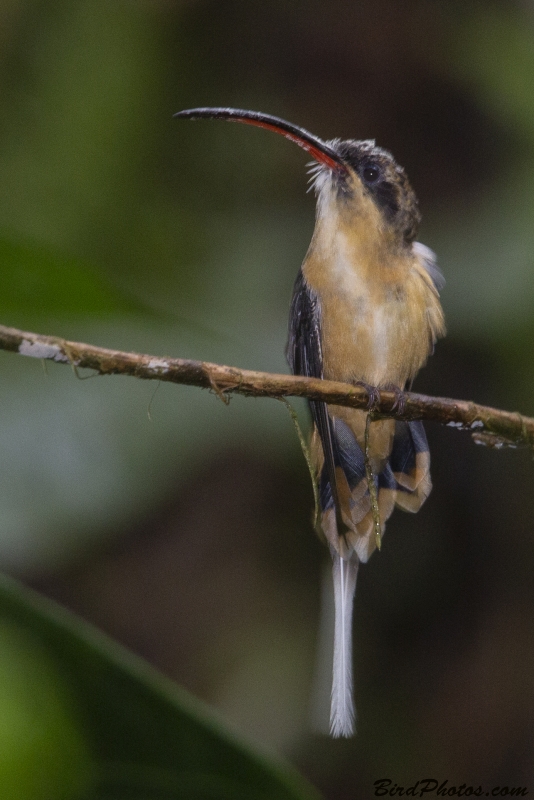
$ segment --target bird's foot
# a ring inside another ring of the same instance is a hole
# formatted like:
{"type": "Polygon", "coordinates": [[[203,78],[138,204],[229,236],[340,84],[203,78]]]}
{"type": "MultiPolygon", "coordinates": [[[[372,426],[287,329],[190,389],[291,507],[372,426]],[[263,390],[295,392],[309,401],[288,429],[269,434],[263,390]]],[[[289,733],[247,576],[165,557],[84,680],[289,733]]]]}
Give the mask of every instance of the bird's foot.
{"type": "Polygon", "coordinates": [[[363,387],[367,393],[368,397],[368,401],[367,410],[370,411],[374,410],[380,403],[380,390],[376,387],[369,384],[363,381],[357,381],[355,385],[363,387]]]}
{"type": "Polygon", "coordinates": [[[395,395],[395,399],[390,411],[397,412],[402,415],[404,413],[406,405],[406,399],[405,394],[397,385],[393,384],[388,384],[383,387],[386,391],[390,391],[395,395]]]}

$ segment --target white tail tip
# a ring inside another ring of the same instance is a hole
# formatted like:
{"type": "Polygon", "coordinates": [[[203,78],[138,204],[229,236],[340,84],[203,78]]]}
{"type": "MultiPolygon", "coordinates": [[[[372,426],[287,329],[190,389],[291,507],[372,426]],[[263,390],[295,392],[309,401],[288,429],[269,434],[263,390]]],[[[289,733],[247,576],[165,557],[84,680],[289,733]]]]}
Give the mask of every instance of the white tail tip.
{"type": "Polygon", "coordinates": [[[332,551],[335,611],[334,655],[330,723],[330,732],[333,737],[350,737],[354,734],[356,716],[353,700],[352,658],[352,611],[359,561],[355,552],[349,560],[344,560],[336,551],[332,551]]]}

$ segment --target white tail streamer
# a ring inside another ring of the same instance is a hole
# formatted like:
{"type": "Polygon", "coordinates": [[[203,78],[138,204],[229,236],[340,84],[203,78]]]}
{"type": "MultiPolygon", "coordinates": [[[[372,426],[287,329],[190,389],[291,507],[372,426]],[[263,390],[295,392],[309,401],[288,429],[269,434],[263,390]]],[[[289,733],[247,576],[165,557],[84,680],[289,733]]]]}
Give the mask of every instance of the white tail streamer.
{"type": "Polygon", "coordinates": [[[352,612],[359,562],[358,556],[354,552],[349,560],[342,559],[336,550],[332,550],[335,610],[334,655],[330,723],[330,730],[333,737],[349,737],[354,733],[355,713],[353,698],[352,661],[352,612]]]}

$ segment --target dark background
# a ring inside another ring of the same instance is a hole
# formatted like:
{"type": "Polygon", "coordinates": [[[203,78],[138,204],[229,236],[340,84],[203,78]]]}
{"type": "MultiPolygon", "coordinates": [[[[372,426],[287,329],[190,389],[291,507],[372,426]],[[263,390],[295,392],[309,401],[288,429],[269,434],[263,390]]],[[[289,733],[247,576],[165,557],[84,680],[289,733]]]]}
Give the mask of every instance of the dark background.
{"type": "MultiPolygon", "coordinates": [[[[428,0],[340,2],[113,0],[46,2],[7,0],[0,6],[0,306],[3,323],[111,347],[210,360],[254,369],[285,371],[284,348],[291,287],[313,230],[314,197],[306,193],[305,154],[281,138],[233,124],[172,120],[173,111],[203,104],[251,108],[282,116],[324,138],[374,138],[404,165],[420,199],[424,221],[419,239],[437,251],[447,282],[442,295],[449,331],[415,385],[417,390],[534,414],[534,223],[534,6],[533,2],[433,2],[428,0]]],[[[468,434],[428,424],[435,490],[419,515],[393,514],[381,551],[360,573],[355,610],[355,676],[359,723],[355,739],[335,742],[312,729],[323,722],[329,675],[316,668],[322,580],[328,556],[311,529],[312,488],[289,415],[280,402],[234,398],[228,408],[208,392],[123,378],[77,380],[70,369],[0,353],[0,559],[5,569],[82,614],[214,707],[243,733],[292,760],[330,799],[367,798],[379,777],[405,785],[427,777],[475,785],[534,786],[534,565],[532,455],[526,450],[493,450],[473,445],[468,434]]],[[[306,425],[305,406],[296,404],[306,425]]]]}

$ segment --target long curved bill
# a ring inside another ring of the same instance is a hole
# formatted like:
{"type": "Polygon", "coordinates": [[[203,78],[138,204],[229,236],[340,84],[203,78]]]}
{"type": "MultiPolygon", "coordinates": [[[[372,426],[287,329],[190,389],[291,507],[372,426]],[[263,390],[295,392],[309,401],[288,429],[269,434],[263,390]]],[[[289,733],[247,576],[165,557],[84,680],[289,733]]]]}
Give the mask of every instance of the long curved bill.
{"type": "Polygon", "coordinates": [[[340,172],[346,172],[347,168],[344,162],[333,147],[304,129],[277,117],[260,112],[228,108],[196,108],[178,112],[172,115],[176,118],[187,118],[191,119],[208,118],[221,119],[250,125],[273,131],[292,141],[308,152],[315,160],[326,165],[331,169],[340,172]]]}

